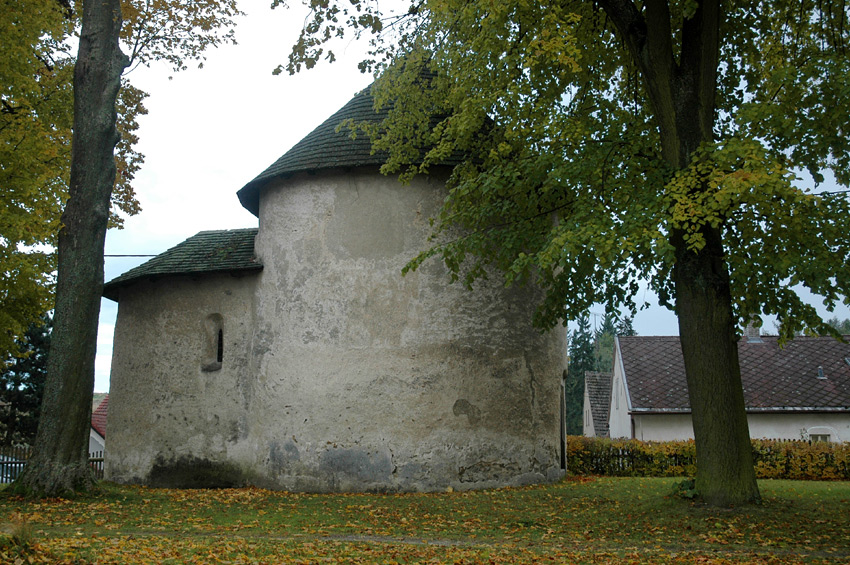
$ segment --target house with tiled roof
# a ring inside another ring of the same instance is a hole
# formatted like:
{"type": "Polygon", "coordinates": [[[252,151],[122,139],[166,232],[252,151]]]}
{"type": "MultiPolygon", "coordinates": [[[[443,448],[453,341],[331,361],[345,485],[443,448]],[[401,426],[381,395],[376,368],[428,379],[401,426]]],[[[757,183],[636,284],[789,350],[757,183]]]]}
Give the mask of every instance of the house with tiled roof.
{"type": "Polygon", "coordinates": [[[109,396],[107,393],[92,413],[91,422],[89,448],[89,454],[105,452],[106,425],[108,409],[109,396]]]}
{"type": "Polygon", "coordinates": [[[566,336],[563,327],[543,335],[530,324],[539,293],[535,288],[507,288],[497,275],[477,283],[475,293],[451,283],[445,266],[435,260],[402,277],[402,268],[429,245],[430,222],[444,202],[451,161],[406,185],[378,173],[385,156],[371,151],[371,142],[362,132],[353,137],[343,123],[382,119],[367,88],[236,192],[240,203],[259,219],[256,229],[203,231],[104,285],[104,296],[118,302],[111,370],[106,478],[119,482],[176,487],[253,485],[297,491],[411,491],[479,488],[551,481],[563,476],[565,455],[559,390],[566,363],[566,336]]]}
{"type": "MultiPolygon", "coordinates": [[[[738,341],[739,359],[750,434],[752,438],[807,439],[840,442],[850,441],[850,343],[842,343],[830,337],[798,337],[781,346],[776,337],[755,334],[738,341]]],[[[662,441],[694,438],[680,341],[678,337],[622,336],[615,339],[614,366],[609,424],[610,436],[662,441]]]]}
{"type": "Polygon", "coordinates": [[[584,375],[585,379],[583,410],[583,435],[587,437],[609,437],[609,422],[613,373],[586,371],[584,375]]]}

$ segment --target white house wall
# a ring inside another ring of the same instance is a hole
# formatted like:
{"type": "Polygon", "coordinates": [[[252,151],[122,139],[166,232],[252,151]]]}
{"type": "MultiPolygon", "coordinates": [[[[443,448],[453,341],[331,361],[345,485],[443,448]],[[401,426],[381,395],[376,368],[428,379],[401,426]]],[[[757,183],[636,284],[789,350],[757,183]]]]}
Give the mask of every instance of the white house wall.
{"type": "Polygon", "coordinates": [[[612,438],[632,438],[631,417],[629,413],[629,405],[627,392],[623,374],[623,369],[618,346],[615,339],[615,348],[614,363],[612,381],[612,387],[611,404],[609,416],[609,436],[612,438]]]}
{"type": "Polygon", "coordinates": [[[752,414],[748,416],[751,437],[758,438],[807,439],[810,434],[830,435],[830,441],[837,442],[843,442],[850,441],[850,413],[836,414],[802,412],[793,414],[752,414]]]}
{"type": "Polygon", "coordinates": [[[98,433],[92,428],[90,431],[89,447],[88,450],[89,454],[101,452],[105,451],[105,439],[98,433]]]}
{"type": "Polygon", "coordinates": [[[693,439],[693,428],[690,414],[637,414],[633,415],[634,423],[634,438],[643,441],[669,441],[693,439]]]}
{"type": "MultiPolygon", "coordinates": [[[[787,413],[748,414],[748,423],[751,438],[786,439],[792,440],[809,439],[810,434],[829,435],[832,442],[850,441],[850,414],[820,413],[802,411],[787,413]]],[[[635,439],[647,441],[665,441],[694,439],[691,414],[635,414],[635,439]]]]}
{"type": "Polygon", "coordinates": [[[593,420],[589,393],[587,384],[585,384],[583,398],[583,435],[586,437],[595,437],[596,433],[593,420]]]}

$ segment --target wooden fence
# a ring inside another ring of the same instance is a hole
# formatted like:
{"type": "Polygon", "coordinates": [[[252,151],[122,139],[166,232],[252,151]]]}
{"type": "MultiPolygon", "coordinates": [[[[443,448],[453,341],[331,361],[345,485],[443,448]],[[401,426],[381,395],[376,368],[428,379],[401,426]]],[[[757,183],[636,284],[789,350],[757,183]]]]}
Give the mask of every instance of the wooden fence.
{"type": "MultiPolygon", "coordinates": [[[[0,447],[0,484],[4,484],[12,482],[24,469],[31,455],[32,448],[28,447],[0,447]]],[[[94,475],[98,479],[102,479],[104,475],[104,455],[103,451],[89,453],[89,463],[94,475]]]]}

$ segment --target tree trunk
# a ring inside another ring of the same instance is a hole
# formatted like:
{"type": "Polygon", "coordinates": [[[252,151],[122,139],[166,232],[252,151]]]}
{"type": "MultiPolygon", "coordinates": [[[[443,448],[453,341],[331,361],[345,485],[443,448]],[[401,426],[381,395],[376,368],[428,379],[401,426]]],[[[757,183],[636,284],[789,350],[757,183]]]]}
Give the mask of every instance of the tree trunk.
{"type": "Polygon", "coordinates": [[[38,496],[56,496],[90,489],[95,483],[87,462],[98,320],[103,280],[103,255],[112,188],[115,180],[114,148],[118,140],[115,103],[120,86],[120,76],[129,62],[119,49],[118,38],[121,25],[120,0],[86,0],[83,4],[82,28],[74,77],[74,128],[69,199],[64,210],[58,244],[58,275],[54,324],[41,415],[33,454],[25,470],[13,487],[16,491],[38,496]]]}
{"type": "Polygon", "coordinates": [[[697,253],[687,249],[679,232],[672,237],[677,253],[674,275],[676,292],[676,309],[692,414],[697,462],[696,489],[707,503],[717,506],[729,506],[758,501],[760,497],[755,474],[739,364],[735,320],[732,313],[729,278],[719,229],[705,228],[706,246],[697,253]]]}
{"type": "MultiPolygon", "coordinates": [[[[729,278],[722,240],[722,228],[705,225],[702,230],[707,245],[698,251],[688,250],[680,230],[673,230],[669,237],[677,255],[674,270],[676,309],[693,419],[697,457],[697,488],[708,503],[723,506],[757,501],[759,497],[752,457],[741,381],[729,278]]],[[[641,11],[631,0],[598,0],[616,27],[642,76],[649,101],[660,134],[663,159],[671,170],[685,169],[702,143],[713,141],[722,9],[720,0],[701,0],[692,17],[682,21],[681,42],[678,54],[673,48],[674,38],[670,9],[666,0],[646,0],[641,11]]],[[[693,190],[709,190],[704,185],[693,190]]]]}

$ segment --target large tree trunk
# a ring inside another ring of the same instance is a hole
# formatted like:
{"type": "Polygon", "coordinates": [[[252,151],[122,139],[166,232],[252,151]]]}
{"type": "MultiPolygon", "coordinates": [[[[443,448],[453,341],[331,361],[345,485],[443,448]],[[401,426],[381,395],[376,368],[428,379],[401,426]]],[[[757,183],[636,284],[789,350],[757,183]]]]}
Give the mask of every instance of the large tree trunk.
{"type": "Polygon", "coordinates": [[[679,232],[672,239],[678,253],[674,273],[676,293],[676,308],[694,429],[697,463],[696,488],[706,502],[718,506],[729,506],[760,500],[755,474],[738,357],[736,325],[732,312],[729,278],[719,229],[706,228],[703,232],[707,244],[698,252],[688,250],[679,232]]]}
{"type": "Polygon", "coordinates": [[[118,39],[121,23],[120,0],[86,0],[83,4],[82,28],[74,79],[74,129],[69,200],[64,211],[58,245],[58,276],[54,325],[39,426],[33,454],[24,472],[13,486],[16,491],[41,496],[55,496],[89,489],[94,483],[88,464],[88,449],[98,320],[103,280],[103,250],[110,206],[110,196],[115,179],[114,148],[118,140],[115,103],[120,86],[120,76],[129,62],[119,49],[118,39]]]}
{"type": "MultiPolygon", "coordinates": [[[[705,226],[701,230],[707,244],[698,251],[688,249],[680,231],[675,229],[670,235],[676,254],[674,273],[677,314],[693,419],[697,457],[697,488],[708,503],[716,505],[733,505],[759,500],[759,494],[755,477],[742,389],[729,277],[722,241],[722,227],[705,226]]],[[[702,0],[693,16],[682,23],[680,52],[673,49],[675,35],[671,25],[671,14],[666,0],[646,0],[641,11],[631,0],[599,0],[616,27],[642,76],[651,108],[660,133],[663,158],[671,170],[687,168],[695,151],[704,143],[713,141],[722,9],[720,0],[702,0]]],[[[708,190],[704,184],[692,190],[708,190]]]]}
{"type": "MultiPolygon", "coordinates": [[[[754,470],[740,371],[729,275],[722,239],[722,226],[704,225],[701,231],[706,244],[699,250],[688,249],[681,230],[671,232],[671,241],[677,254],[673,275],[676,295],[676,309],[693,422],[697,459],[696,487],[705,501],[712,505],[727,506],[752,502],[760,498],[754,470]]],[[[675,168],[688,168],[694,153],[702,143],[714,141],[715,101],[720,43],[721,3],[715,0],[701,2],[694,16],[683,24],[682,49],[678,66],[671,75],[670,88],[673,104],[668,123],[676,124],[671,128],[662,128],[662,137],[668,140],[663,149],[665,161],[675,168]]],[[[695,191],[709,190],[703,183],[695,191]]]]}

